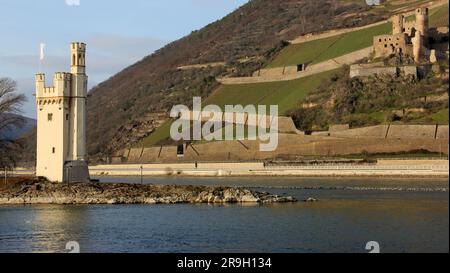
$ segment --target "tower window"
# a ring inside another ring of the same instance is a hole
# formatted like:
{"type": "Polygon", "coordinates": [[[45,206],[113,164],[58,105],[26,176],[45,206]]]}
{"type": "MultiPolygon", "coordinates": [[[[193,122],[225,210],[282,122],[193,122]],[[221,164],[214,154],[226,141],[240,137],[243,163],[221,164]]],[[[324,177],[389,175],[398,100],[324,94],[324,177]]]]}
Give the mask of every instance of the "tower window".
{"type": "Polygon", "coordinates": [[[48,121],[52,121],[53,119],[53,115],[54,114],[50,113],[48,115],[48,121]]]}
{"type": "Polygon", "coordinates": [[[69,120],[69,114],[66,114],[66,120],[69,120]]]}
{"type": "Polygon", "coordinates": [[[52,153],[55,154],[56,150],[56,148],[54,146],[52,149],[52,153]]]}

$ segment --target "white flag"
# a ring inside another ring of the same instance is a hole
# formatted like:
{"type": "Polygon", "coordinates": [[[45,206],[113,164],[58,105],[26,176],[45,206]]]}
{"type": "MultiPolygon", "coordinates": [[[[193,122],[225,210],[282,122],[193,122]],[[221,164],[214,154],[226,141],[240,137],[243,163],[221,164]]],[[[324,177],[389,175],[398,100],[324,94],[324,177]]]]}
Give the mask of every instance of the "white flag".
{"type": "Polygon", "coordinates": [[[46,45],[43,43],[41,43],[40,46],[40,59],[41,61],[44,60],[45,55],[44,53],[44,49],[46,45]]]}

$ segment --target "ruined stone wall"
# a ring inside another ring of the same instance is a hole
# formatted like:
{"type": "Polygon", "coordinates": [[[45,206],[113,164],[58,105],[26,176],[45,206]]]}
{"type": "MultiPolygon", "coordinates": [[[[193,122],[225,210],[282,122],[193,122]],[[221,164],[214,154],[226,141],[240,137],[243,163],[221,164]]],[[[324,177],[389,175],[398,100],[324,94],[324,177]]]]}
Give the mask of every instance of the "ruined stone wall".
{"type": "Polygon", "coordinates": [[[375,36],[373,40],[373,47],[375,55],[375,58],[386,56],[397,53],[401,53],[406,54],[410,53],[408,46],[408,39],[407,34],[403,33],[398,34],[390,35],[383,35],[375,36]]]}
{"type": "Polygon", "coordinates": [[[398,68],[400,73],[401,73],[406,76],[410,75],[416,77],[417,79],[418,75],[418,71],[417,66],[412,65],[410,66],[403,66],[398,68]]]}
{"type": "Polygon", "coordinates": [[[375,75],[386,75],[397,76],[401,74],[406,76],[410,75],[416,78],[418,77],[418,70],[417,66],[413,65],[408,66],[392,67],[380,65],[381,66],[367,66],[360,64],[354,64],[356,65],[351,65],[350,69],[350,73],[349,75],[351,78],[356,77],[365,77],[375,75]]]}
{"type": "Polygon", "coordinates": [[[351,78],[356,77],[365,77],[375,75],[386,75],[397,76],[398,72],[397,67],[376,67],[366,68],[360,67],[357,65],[352,65],[350,69],[350,76],[351,78]]]}
{"type": "Polygon", "coordinates": [[[414,36],[416,29],[416,22],[414,21],[405,21],[403,25],[404,31],[408,36],[414,36]]]}
{"type": "Polygon", "coordinates": [[[404,32],[404,15],[402,15],[398,14],[400,15],[394,15],[392,18],[393,32],[394,36],[396,34],[400,34],[404,32]]]}

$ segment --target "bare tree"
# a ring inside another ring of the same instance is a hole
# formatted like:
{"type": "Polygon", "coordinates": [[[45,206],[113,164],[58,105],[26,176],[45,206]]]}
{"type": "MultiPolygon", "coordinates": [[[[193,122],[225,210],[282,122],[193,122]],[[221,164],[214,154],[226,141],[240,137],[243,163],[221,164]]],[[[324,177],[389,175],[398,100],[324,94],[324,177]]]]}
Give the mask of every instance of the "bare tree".
{"type": "Polygon", "coordinates": [[[21,147],[20,143],[12,139],[7,139],[4,135],[7,130],[12,130],[23,126],[24,121],[21,115],[21,107],[26,100],[26,97],[22,94],[17,94],[17,85],[15,81],[9,78],[0,78],[0,167],[14,164],[17,153],[21,147]]]}

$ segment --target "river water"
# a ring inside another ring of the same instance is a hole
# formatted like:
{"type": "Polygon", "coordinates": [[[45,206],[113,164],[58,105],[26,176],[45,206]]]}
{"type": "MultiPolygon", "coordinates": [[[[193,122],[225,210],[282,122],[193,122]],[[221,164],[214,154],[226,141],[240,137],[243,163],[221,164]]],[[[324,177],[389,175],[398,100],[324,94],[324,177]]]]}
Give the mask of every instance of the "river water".
{"type": "MultiPolygon", "coordinates": [[[[252,187],[256,190],[291,195],[301,200],[311,197],[319,199],[318,203],[307,203],[263,205],[124,205],[64,206],[50,205],[28,206],[0,206],[0,252],[65,252],[66,242],[78,241],[82,252],[269,252],[273,253],[304,252],[365,252],[366,242],[378,241],[382,252],[449,252],[449,206],[448,179],[329,178],[190,178],[169,177],[164,178],[144,178],[142,183],[166,184],[224,185],[252,187]]],[[[101,177],[101,182],[116,182],[141,183],[140,177],[101,177]]]]}

